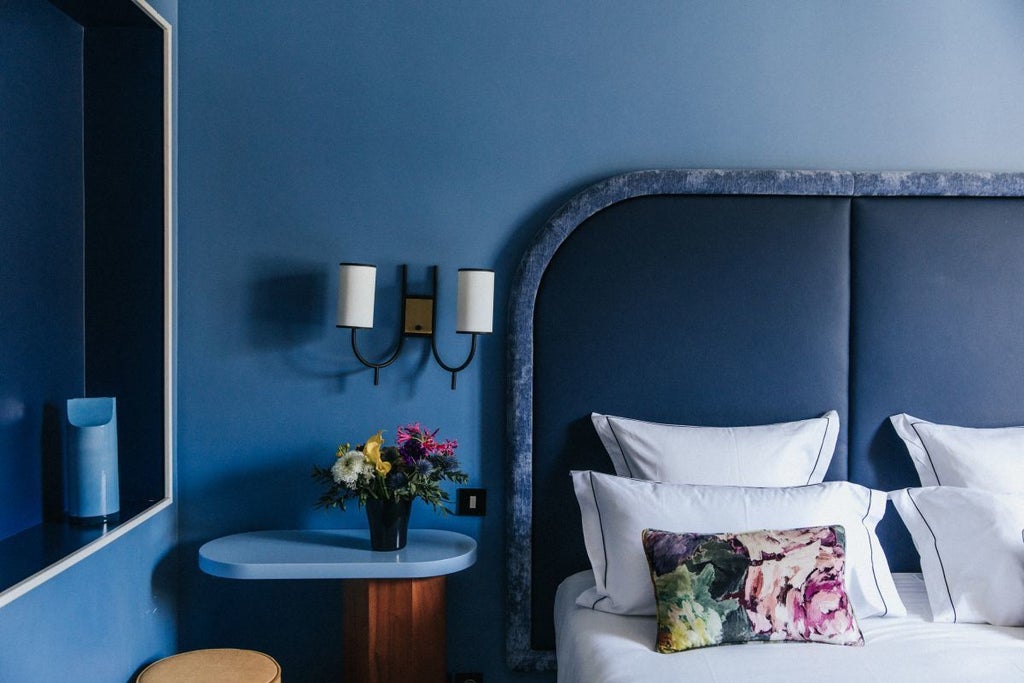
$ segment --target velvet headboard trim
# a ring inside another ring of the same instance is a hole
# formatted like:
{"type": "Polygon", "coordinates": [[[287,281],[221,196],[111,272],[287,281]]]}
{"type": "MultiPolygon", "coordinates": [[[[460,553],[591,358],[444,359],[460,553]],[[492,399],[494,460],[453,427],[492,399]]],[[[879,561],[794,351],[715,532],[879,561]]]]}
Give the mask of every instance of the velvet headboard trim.
{"type": "Polygon", "coordinates": [[[536,298],[544,272],[561,245],[576,228],[593,215],[617,203],[637,197],[660,195],[749,195],[854,197],[919,196],[1024,197],[1024,174],[998,173],[917,173],[908,172],[856,173],[837,171],[706,170],[653,170],[633,172],[612,177],[583,190],[559,209],[539,231],[524,256],[515,277],[509,302],[508,433],[510,456],[507,522],[508,625],[507,632],[507,661],[515,670],[552,670],[555,666],[554,652],[531,648],[531,632],[533,495],[532,491],[533,449],[534,318],[536,298]]]}

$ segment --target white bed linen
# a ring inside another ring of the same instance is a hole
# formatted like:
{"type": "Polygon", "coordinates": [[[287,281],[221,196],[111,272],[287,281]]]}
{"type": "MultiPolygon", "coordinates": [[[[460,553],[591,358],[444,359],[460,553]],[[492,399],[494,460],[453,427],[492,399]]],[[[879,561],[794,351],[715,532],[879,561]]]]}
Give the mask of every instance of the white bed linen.
{"type": "Polygon", "coordinates": [[[1024,682],[1024,627],[1001,627],[979,624],[932,623],[924,583],[919,574],[894,574],[896,585],[909,614],[905,617],[867,618],[859,621],[866,643],[863,648],[811,643],[757,643],[717,646],[671,654],[658,654],[653,647],[656,636],[655,616],[622,616],[576,606],[575,599],[580,593],[595,584],[590,570],[569,576],[559,587],[554,604],[559,683],[665,683],[685,680],[724,683],[750,680],[759,683],[794,683],[799,681],[869,683],[996,681],[1024,682]]]}

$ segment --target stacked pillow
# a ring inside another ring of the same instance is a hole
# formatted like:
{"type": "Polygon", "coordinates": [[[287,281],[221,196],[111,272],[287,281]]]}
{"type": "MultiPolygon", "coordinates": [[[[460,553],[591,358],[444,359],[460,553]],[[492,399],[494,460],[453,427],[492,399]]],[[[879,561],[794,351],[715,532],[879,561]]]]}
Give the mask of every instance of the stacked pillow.
{"type": "Polygon", "coordinates": [[[949,486],[971,488],[1004,493],[1024,493],[1024,427],[992,428],[972,428],[935,424],[904,414],[891,416],[890,421],[906,446],[923,486],[949,486]]]}
{"type": "Polygon", "coordinates": [[[821,483],[833,455],[839,429],[838,413],[831,411],[819,418],[757,427],[714,428],[652,423],[594,413],[591,417],[619,477],[587,471],[571,473],[582,514],[584,537],[596,584],[578,597],[578,605],[611,613],[658,616],[661,652],[746,640],[802,640],[856,645],[863,642],[855,616],[902,616],[905,612],[874,529],[885,510],[886,494],[847,482],[821,483]],[[742,599],[735,598],[736,587],[743,586],[742,599]],[[766,605],[771,605],[771,619],[766,619],[766,605]]]}
{"type": "Polygon", "coordinates": [[[618,476],[675,483],[756,486],[789,486],[819,483],[823,480],[833,455],[839,431],[838,413],[832,410],[818,418],[770,425],[726,428],[663,424],[593,413],[591,417],[596,431],[609,455],[618,476]]]}
{"type": "Polygon", "coordinates": [[[934,620],[943,622],[982,623],[1009,626],[1024,626],[1024,427],[981,429],[935,424],[902,413],[889,418],[906,445],[923,487],[893,492],[889,495],[912,537],[921,558],[921,566],[934,620]]]}

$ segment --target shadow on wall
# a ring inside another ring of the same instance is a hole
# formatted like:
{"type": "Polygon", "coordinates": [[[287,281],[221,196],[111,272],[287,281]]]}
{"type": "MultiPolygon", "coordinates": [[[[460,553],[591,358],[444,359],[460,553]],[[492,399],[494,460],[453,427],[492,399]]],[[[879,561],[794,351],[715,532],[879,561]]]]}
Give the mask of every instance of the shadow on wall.
{"type": "Polygon", "coordinates": [[[237,648],[261,651],[275,657],[289,680],[330,680],[341,667],[341,583],[336,581],[304,580],[233,580],[206,575],[198,567],[198,550],[203,543],[225,535],[263,529],[308,528],[317,486],[310,476],[311,465],[324,455],[311,449],[280,454],[272,465],[237,470],[226,476],[214,478],[190,496],[188,503],[179,510],[191,539],[179,545],[181,609],[193,612],[179,614],[180,622],[190,626],[179,634],[178,651],[212,648],[237,648]],[[337,629],[311,630],[310,624],[338,624],[337,629]],[[305,654],[313,650],[323,655],[309,662],[305,654]]]}
{"type": "MultiPolygon", "coordinates": [[[[281,666],[285,681],[333,681],[343,668],[342,599],[342,582],[330,580],[235,580],[216,577],[202,573],[194,566],[186,579],[188,591],[198,597],[194,602],[203,612],[190,621],[193,626],[190,631],[179,635],[179,651],[209,648],[251,649],[271,655],[281,666]],[[329,628],[319,629],[311,628],[311,624],[329,624],[329,628]]],[[[181,547],[182,558],[196,558],[200,544],[188,544],[181,547]]]]}
{"type": "Polygon", "coordinates": [[[248,315],[249,327],[249,340],[254,348],[262,350],[287,350],[322,339],[326,321],[326,297],[328,277],[325,271],[310,264],[278,262],[257,266],[257,276],[249,289],[250,295],[248,315]]]}
{"type": "Polygon", "coordinates": [[[63,449],[63,413],[55,404],[47,403],[43,406],[42,425],[40,440],[42,461],[41,466],[42,503],[42,517],[44,521],[58,522],[63,520],[65,509],[64,503],[65,487],[63,449]]]}
{"type": "MultiPolygon", "coordinates": [[[[180,553],[178,548],[173,548],[161,558],[154,569],[151,579],[151,593],[157,609],[173,613],[177,608],[177,585],[180,561],[180,553]]],[[[126,683],[134,683],[143,669],[152,663],[175,653],[170,651],[164,652],[153,652],[136,670],[126,683]]]]}

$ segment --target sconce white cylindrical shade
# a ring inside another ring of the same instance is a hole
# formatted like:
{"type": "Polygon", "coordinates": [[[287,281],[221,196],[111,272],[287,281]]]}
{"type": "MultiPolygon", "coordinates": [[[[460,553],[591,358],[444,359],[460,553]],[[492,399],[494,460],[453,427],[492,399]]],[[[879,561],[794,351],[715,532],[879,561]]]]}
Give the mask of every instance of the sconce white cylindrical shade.
{"type": "Polygon", "coordinates": [[[372,328],[374,311],[376,267],[372,265],[349,263],[340,263],[339,268],[338,301],[337,306],[337,327],[372,328]]]}
{"type": "Polygon", "coordinates": [[[481,269],[460,269],[458,273],[457,288],[457,315],[456,332],[487,334],[492,333],[493,327],[494,271],[481,269]]]}

